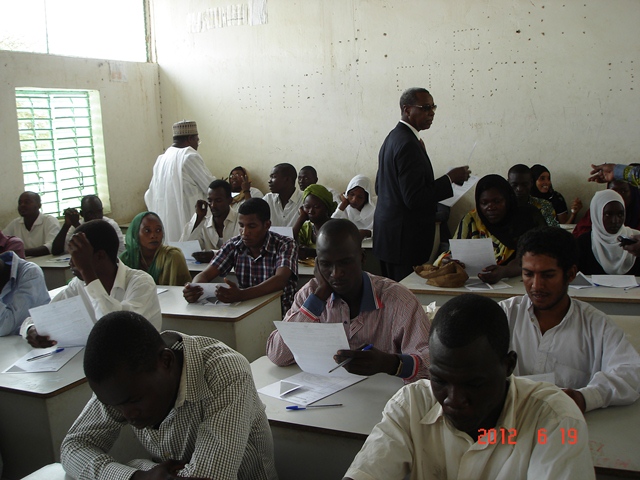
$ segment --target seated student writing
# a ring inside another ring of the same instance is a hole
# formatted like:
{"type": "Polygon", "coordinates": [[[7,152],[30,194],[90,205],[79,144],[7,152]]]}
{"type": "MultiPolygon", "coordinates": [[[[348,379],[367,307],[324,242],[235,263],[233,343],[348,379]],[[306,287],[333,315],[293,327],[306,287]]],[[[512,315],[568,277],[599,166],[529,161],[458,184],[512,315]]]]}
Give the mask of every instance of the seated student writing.
{"type": "Polygon", "coordinates": [[[204,271],[195,276],[192,283],[188,283],[183,290],[184,298],[191,303],[196,302],[203,293],[203,289],[193,283],[207,283],[219,276],[226,276],[233,268],[238,279],[238,284],[224,278],[228,288],[218,288],[216,295],[220,301],[229,303],[247,300],[282,290],[283,294],[281,299],[283,312],[287,311],[291,305],[297,281],[297,267],[298,249],[294,240],[270,231],[270,206],[262,199],[252,198],[240,205],[238,212],[239,235],[225,243],[204,271]]]}
{"type": "Polygon", "coordinates": [[[321,227],[331,218],[331,214],[335,211],[337,204],[334,202],[331,194],[324,186],[316,184],[311,184],[303,191],[303,204],[300,208],[299,212],[299,216],[293,227],[293,234],[299,245],[299,258],[303,259],[316,256],[315,245],[318,233],[321,227]]]}
{"type": "Polygon", "coordinates": [[[143,270],[151,276],[157,285],[168,285],[181,286],[190,281],[191,276],[182,251],[178,248],[163,244],[164,236],[164,228],[161,220],[154,212],[142,212],[134,217],[127,231],[125,252],[120,255],[121,261],[131,268],[143,270]]]}
{"type": "Polygon", "coordinates": [[[84,372],[94,394],[67,434],[61,445],[61,462],[66,472],[77,480],[146,479],[277,480],[273,452],[273,441],[263,405],[256,392],[249,364],[244,357],[217,340],[169,331],[160,334],[144,317],[132,312],[114,312],[100,319],[90,333],[84,355],[84,372]],[[136,459],[126,465],[119,463],[108,454],[120,431],[130,424],[134,434],[149,453],[149,459],[136,459]]]}
{"type": "MultiPolygon", "coordinates": [[[[118,260],[117,253],[119,241],[115,231],[110,224],[102,220],[94,220],[80,225],[69,243],[70,260],[69,264],[75,276],[64,289],[53,298],[52,303],[83,294],[89,298],[97,319],[108,313],[116,311],[133,311],[146,317],[159,330],[162,322],[159,302],[154,281],[147,273],[129,268],[118,260]]],[[[30,317],[21,325],[20,334],[34,347],[45,348],[56,344],[55,339],[39,335],[30,317]]]]}
{"type": "Polygon", "coordinates": [[[509,350],[509,329],[504,313],[492,299],[468,293],[449,300],[438,311],[433,322],[430,337],[431,364],[429,368],[431,380],[422,380],[401,388],[385,406],[380,424],[376,425],[346,473],[345,479],[360,480],[523,479],[585,480],[596,479],[589,447],[587,424],[575,404],[555,386],[512,376],[520,356],[509,350]],[[572,442],[567,441],[568,432],[572,433],[572,442]]]}
{"type": "Polygon", "coordinates": [[[623,331],[607,316],[589,304],[572,298],[568,294],[568,287],[577,274],[577,262],[578,256],[576,242],[571,234],[562,229],[546,227],[529,232],[520,239],[518,253],[521,258],[523,283],[527,294],[501,301],[499,304],[507,314],[511,333],[511,347],[518,353],[519,360],[515,375],[554,374],[556,385],[562,388],[573,399],[583,412],[614,405],[623,405],[635,402],[640,396],[640,356],[627,339],[623,331]]]}
{"type": "Polygon", "coordinates": [[[29,315],[29,309],[49,303],[50,299],[42,270],[36,264],[23,260],[14,251],[8,251],[0,254],[0,336],[17,335],[23,322],[29,315]]]}
{"type": "Polygon", "coordinates": [[[124,237],[118,224],[114,220],[103,215],[103,204],[99,197],[95,195],[87,195],[81,199],[81,207],[79,212],[74,208],[68,208],[64,210],[64,222],[59,232],[53,241],[51,253],[54,255],[59,255],[68,251],[68,245],[77,227],[81,224],[88,221],[100,219],[104,220],[112,226],[118,236],[119,242],[118,255],[124,252],[125,246],[124,237]]]}
{"type": "Polygon", "coordinates": [[[259,189],[251,186],[251,182],[248,173],[244,167],[238,166],[231,171],[228,179],[233,195],[231,207],[236,210],[244,201],[250,198],[262,198],[263,194],[259,189]]]}
{"type": "Polygon", "coordinates": [[[346,195],[340,194],[340,203],[331,218],[346,218],[352,221],[358,228],[363,239],[368,238],[372,236],[373,225],[375,210],[375,205],[372,200],[371,190],[371,182],[369,178],[363,175],[356,175],[349,183],[346,190],[346,195]]]}
{"type": "Polygon", "coordinates": [[[41,199],[40,195],[34,192],[26,191],[20,195],[18,205],[18,212],[20,216],[9,223],[3,230],[4,234],[18,237],[24,242],[25,256],[41,256],[50,254],[53,242],[60,229],[60,225],[58,221],[54,216],[40,213],[41,205],[41,199]]]}
{"type": "Polygon", "coordinates": [[[590,206],[592,221],[592,230],[579,237],[577,242],[580,254],[578,261],[578,268],[583,274],[640,275],[640,259],[623,249],[617,237],[622,236],[629,238],[640,234],[640,231],[624,226],[625,210],[622,197],[613,190],[598,191],[593,197],[590,206]]]}
{"type": "MultiPolygon", "coordinates": [[[[353,223],[345,219],[332,219],[322,226],[317,241],[317,254],[314,278],[298,291],[293,305],[284,318],[285,322],[343,323],[351,350],[339,350],[334,357],[337,364],[351,357],[351,362],[343,367],[350,372],[362,375],[372,375],[380,372],[398,376],[409,382],[426,377],[429,363],[428,335],[429,331],[429,321],[417,298],[405,287],[389,279],[367,273],[362,271],[363,254],[359,231],[353,223]],[[374,348],[363,352],[362,347],[371,343],[374,348]]],[[[267,341],[267,355],[272,362],[280,366],[290,365],[296,361],[278,332],[274,330],[267,341]]]]}
{"type": "Polygon", "coordinates": [[[207,201],[198,199],[194,215],[185,226],[180,241],[182,242],[198,240],[202,252],[194,252],[193,257],[198,261],[204,263],[210,262],[216,252],[226,241],[239,234],[237,212],[231,208],[232,200],[230,183],[222,180],[215,180],[209,185],[207,201]]]}
{"type": "MultiPolygon", "coordinates": [[[[519,206],[515,193],[507,181],[499,175],[492,174],[485,176],[478,181],[475,191],[475,197],[476,209],[466,214],[461,221],[453,237],[455,239],[476,239],[489,238],[492,242],[496,261],[496,265],[487,266],[478,276],[482,281],[492,284],[503,278],[508,278],[521,275],[521,270],[516,253],[518,238],[527,231],[537,226],[534,216],[540,216],[539,212],[529,205],[519,206]]],[[[445,264],[453,260],[450,252],[445,252],[433,263],[436,265],[445,264]]]]}

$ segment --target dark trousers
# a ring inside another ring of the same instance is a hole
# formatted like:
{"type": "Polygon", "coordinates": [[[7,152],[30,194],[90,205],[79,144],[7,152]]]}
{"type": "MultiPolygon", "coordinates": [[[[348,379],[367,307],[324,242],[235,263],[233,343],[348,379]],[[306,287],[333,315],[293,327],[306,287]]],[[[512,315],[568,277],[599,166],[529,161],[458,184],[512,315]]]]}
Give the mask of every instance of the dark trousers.
{"type": "Polygon", "coordinates": [[[382,275],[398,282],[402,280],[412,273],[413,269],[412,265],[398,264],[391,263],[380,261],[382,275]]]}

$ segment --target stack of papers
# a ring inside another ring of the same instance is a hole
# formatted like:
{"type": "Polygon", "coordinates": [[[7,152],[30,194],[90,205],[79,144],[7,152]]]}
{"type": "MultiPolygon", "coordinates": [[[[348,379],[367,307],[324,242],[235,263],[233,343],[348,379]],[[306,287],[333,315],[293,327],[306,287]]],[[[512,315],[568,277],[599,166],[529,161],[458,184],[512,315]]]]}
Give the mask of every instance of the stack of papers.
{"type": "Polygon", "coordinates": [[[591,281],[594,285],[599,286],[613,287],[618,288],[622,288],[637,287],[638,283],[633,275],[591,275],[591,281]]]}
{"type": "Polygon", "coordinates": [[[196,252],[202,251],[199,243],[196,239],[191,241],[179,242],[168,242],[168,245],[173,246],[179,248],[182,252],[184,256],[186,261],[193,263],[197,261],[193,257],[193,253],[196,252]]]}
{"type": "Polygon", "coordinates": [[[56,346],[44,349],[34,349],[26,354],[9,367],[2,372],[5,373],[25,373],[48,372],[54,372],[59,370],[79,352],[84,348],[82,347],[69,347],[65,348],[61,351],[56,351],[60,348],[56,346]],[[29,360],[35,357],[42,357],[33,360],[29,360]]]}
{"type": "Polygon", "coordinates": [[[462,262],[465,266],[465,270],[470,277],[476,277],[479,273],[483,271],[485,267],[496,264],[492,241],[488,238],[482,239],[450,239],[451,258],[462,262]]]}

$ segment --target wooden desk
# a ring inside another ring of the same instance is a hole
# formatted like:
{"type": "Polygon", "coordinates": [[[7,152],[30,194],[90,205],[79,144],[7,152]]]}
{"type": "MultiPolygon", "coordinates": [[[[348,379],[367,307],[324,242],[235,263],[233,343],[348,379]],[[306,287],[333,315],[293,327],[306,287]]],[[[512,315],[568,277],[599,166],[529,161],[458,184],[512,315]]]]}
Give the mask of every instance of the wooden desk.
{"type": "Polygon", "coordinates": [[[47,288],[49,290],[62,286],[67,285],[69,281],[73,278],[73,274],[69,266],[70,255],[68,254],[58,256],[48,255],[37,257],[27,257],[27,261],[32,262],[40,266],[43,271],[47,288]]]}
{"type": "MultiPolygon", "coordinates": [[[[299,479],[312,480],[341,479],[372,429],[382,419],[382,411],[386,403],[397,390],[403,386],[402,380],[388,375],[378,374],[322,400],[320,403],[343,403],[343,407],[332,408],[330,414],[324,409],[297,411],[288,411],[284,408],[289,404],[278,399],[260,394],[261,399],[265,405],[274,440],[276,466],[280,480],[299,479]]],[[[265,356],[251,363],[252,370],[257,389],[300,372],[300,368],[296,365],[285,367],[277,367],[265,356]]]]}
{"type": "Polygon", "coordinates": [[[242,354],[251,362],[265,354],[266,342],[269,335],[275,328],[273,321],[281,320],[281,305],[280,301],[281,291],[243,302],[235,306],[188,304],[182,294],[183,286],[160,286],[169,290],[159,295],[162,317],[162,330],[173,330],[192,335],[200,335],[216,338],[242,354]]]}
{"type": "MultiPolygon", "coordinates": [[[[569,295],[573,298],[589,303],[608,315],[615,315],[638,316],[640,312],[640,288],[625,290],[621,288],[595,287],[579,289],[569,288],[569,295]]],[[[521,277],[517,277],[503,280],[512,287],[510,288],[477,292],[472,292],[464,288],[447,288],[433,287],[426,284],[426,280],[414,273],[403,279],[400,283],[408,288],[417,296],[421,304],[428,304],[435,301],[439,307],[455,296],[465,293],[474,293],[492,298],[498,301],[515,296],[522,295],[526,293],[521,277]]]]}
{"type": "MultiPolygon", "coordinates": [[[[59,460],[60,445],[69,428],[84,407],[92,394],[84,375],[82,363],[84,352],[80,352],[62,368],[57,372],[14,374],[0,373],[0,449],[4,462],[3,479],[19,479],[40,467],[59,460]]],[[[32,348],[19,336],[0,337],[0,371],[5,369],[32,348]]]]}

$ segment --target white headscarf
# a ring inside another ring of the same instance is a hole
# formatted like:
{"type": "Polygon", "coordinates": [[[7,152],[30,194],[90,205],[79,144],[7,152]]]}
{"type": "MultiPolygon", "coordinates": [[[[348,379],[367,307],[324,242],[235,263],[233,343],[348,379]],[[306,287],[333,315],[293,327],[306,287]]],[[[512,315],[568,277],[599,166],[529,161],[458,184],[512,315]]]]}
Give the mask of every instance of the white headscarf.
{"type": "Polygon", "coordinates": [[[607,189],[596,193],[592,199],[590,209],[593,226],[591,234],[592,251],[596,259],[606,273],[611,275],[618,274],[626,274],[634,265],[636,257],[622,248],[617,239],[618,235],[630,236],[640,233],[635,230],[623,225],[617,233],[613,234],[608,233],[605,228],[603,222],[603,211],[606,205],[617,200],[624,207],[624,200],[615,190],[607,189]]]}
{"type": "Polygon", "coordinates": [[[367,192],[368,196],[368,202],[375,206],[374,198],[372,198],[371,185],[371,181],[366,175],[359,174],[352,178],[348,185],[346,189],[346,193],[347,193],[356,187],[360,187],[367,192]]]}

